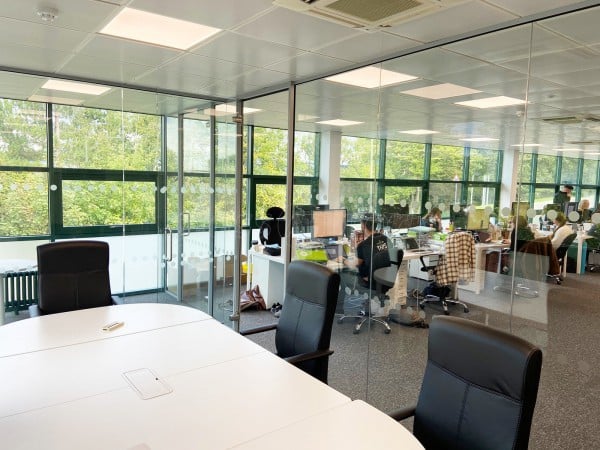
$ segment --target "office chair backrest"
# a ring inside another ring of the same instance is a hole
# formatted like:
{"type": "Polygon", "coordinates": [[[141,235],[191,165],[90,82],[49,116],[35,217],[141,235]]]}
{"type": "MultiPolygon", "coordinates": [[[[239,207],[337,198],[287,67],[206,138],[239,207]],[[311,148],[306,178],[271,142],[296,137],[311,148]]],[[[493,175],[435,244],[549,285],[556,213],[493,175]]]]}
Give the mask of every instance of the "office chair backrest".
{"type": "Polygon", "coordinates": [[[563,260],[568,250],[568,249],[573,242],[577,236],[577,234],[576,233],[572,233],[566,237],[560,245],[556,250],[556,255],[559,261],[563,260]]]}
{"type": "MultiPolygon", "coordinates": [[[[328,349],[330,342],[332,325],[339,291],[340,275],[332,271],[325,266],[311,262],[296,260],[289,264],[287,274],[285,299],[276,331],[275,342],[278,355],[284,358],[304,353],[328,349]]],[[[328,358],[320,358],[298,364],[298,367],[322,381],[327,382],[328,358]]]]}
{"type": "Polygon", "coordinates": [[[414,433],[425,448],[464,449],[527,449],[531,423],[537,395],[542,359],[542,354],[539,348],[516,336],[469,320],[453,317],[436,316],[430,326],[427,364],[414,419],[414,433]]]}
{"type": "Polygon", "coordinates": [[[109,267],[109,248],[106,242],[78,240],[44,244],[37,247],[39,309],[42,314],[48,314],[108,305],[112,305],[108,267],[109,267]]]}

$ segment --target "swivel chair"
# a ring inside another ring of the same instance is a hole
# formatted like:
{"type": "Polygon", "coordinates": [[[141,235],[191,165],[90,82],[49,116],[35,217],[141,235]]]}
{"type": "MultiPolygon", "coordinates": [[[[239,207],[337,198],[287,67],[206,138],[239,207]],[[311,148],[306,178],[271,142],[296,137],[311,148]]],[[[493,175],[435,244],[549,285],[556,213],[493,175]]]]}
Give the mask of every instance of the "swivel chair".
{"type": "Polygon", "coordinates": [[[334,352],[329,349],[333,319],[337,302],[340,279],[339,274],[322,265],[312,262],[300,260],[293,260],[288,266],[285,295],[278,323],[239,332],[245,336],[275,329],[275,342],[277,355],[309,374],[327,384],[328,366],[328,357],[334,352]]]}
{"type": "Polygon", "coordinates": [[[345,319],[352,318],[357,321],[352,334],[358,334],[365,323],[372,322],[381,324],[384,328],[384,333],[388,334],[392,331],[389,325],[387,316],[375,316],[371,314],[371,296],[374,295],[373,300],[379,302],[383,308],[385,302],[384,291],[389,289],[376,281],[374,275],[377,270],[391,266],[390,255],[388,251],[382,251],[373,254],[370,275],[369,279],[370,281],[368,285],[362,285],[359,281],[359,277],[356,276],[353,287],[354,297],[360,296],[362,309],[358,313],[349,315],[343,314],[338,318],[338,323],[342,323],[345,319]]]}
{"type": "Polygon", "coordinates": [[[547,277],[554,281],[557,284],[561,284],[563,280],[563,275],[566,271],[567,257],[567,252],[570,246],[578,235],[576,233],[572,233],[565,238],[559,247],[556,251],[556,257],[558,261],[559,265],[559,272],[556,274],[547,274],[547,277]]]}
{"type": "Polygon", "coordinates": [[[428,345],[428,357],[417,405],[393,412],[389,415],[399,421],[414,416],[413,433],[425,448],[455,450],[463,449],[516,450],[527,450],[533,414],[537,397],[542,361],[542,352],[538,347],[512,334],[470,320],[453,317],[435,316],[431,322],[428,345]]]}
{"type": "Polygon", "coordinates": [[[469,312],[468,306],[463,302],[455,298],[448,298],[451,291],[451,286],[456,284],[459,281],[472,281],[474,277],[475,251],[475,245],[474,240],[471,234],[467,232],[457,232],[449,235],[446,241],[444,254],[439,257],[437,265],[433,266],[427,265],[422,256],[420,259],[422,266],[421,271],[425,271],[429,273],[434,277],[434,281],[424,289],[424,298],[419,301],[419,307],[424,308],[427,303],[434,302],[441,302],[443,308],[444,314],[449,315],[448,304],[462,306],[465,313],[469,312]]]}
{"type": "Polygon", "coordinates": [[[44,244],[37,247],[38,285],[38,303],[30,306],[29,311],[31,317],[42,315],[103,306],[121,303],[119,298],[111,296],[109,273],[109,247],[106,242],[85,240],[71,240],[44,244]]]}

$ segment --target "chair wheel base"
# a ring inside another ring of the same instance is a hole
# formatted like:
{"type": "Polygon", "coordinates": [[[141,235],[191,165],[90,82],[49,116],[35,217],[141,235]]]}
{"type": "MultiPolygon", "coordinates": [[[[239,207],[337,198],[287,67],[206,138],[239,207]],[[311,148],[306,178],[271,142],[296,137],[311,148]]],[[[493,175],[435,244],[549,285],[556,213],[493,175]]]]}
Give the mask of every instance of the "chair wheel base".
{"type": "Polygon", "coordinates": [[[360,328],[356,327],[353,330],[353,334],[359,334],[360,330],[360,328]]]}
{"type": "Polygon", "coordinates": [[[447,315],[449,315],[449,311],[448,310],[444,310],[444,314],[447,315]]]}
{"type": "Polygon", "coordinates": [[[464,307],[466,308],[463,309],[464,313],[468,313],[469,312],[469,308],[464,307]]]}
{"type": "Polygon", "coordinates": [[[391,329],[385,329],[384,332],[385,334],[389,334],[391,333],[391,329]]]}

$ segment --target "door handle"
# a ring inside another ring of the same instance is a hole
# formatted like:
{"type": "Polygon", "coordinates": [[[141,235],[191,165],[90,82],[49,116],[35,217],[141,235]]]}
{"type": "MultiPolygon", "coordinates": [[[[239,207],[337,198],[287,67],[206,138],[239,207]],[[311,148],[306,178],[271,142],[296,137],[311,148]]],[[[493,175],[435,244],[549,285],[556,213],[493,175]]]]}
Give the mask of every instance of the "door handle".
{"type": "Polygon", "coordinates": [[[173,259],[173,234],[172,229],[168,228],[165,228],[164,232],[165,240],[166,243],[167,239],[167,234],[169,238],[169,247],[168,252],[169,256],[163,256],[163,259],[168,262],[172,261],[173,259]]]}
{"type": "Polygon", "coordinates": [[[191,216],[189,212],[184,212],[182,216],[187,217],[187,229],[185,225],[184,226],[184,231],[183,236],[189,236],[191,232],[191,216]]]}

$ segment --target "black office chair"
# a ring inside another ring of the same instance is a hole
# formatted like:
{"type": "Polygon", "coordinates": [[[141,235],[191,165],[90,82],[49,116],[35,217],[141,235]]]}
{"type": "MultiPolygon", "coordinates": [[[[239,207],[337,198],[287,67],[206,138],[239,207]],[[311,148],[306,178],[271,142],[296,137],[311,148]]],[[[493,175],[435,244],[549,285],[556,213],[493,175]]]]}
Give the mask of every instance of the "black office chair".
{"type": "Polygon", "coordinates": [[[567,262],[567,252],[570,246],[578,235],[576,233],[572,233],[565,238],[561,244],[556,250],[556,256],[558,260],[559,268],[559,272],[556,274],[547,274],[547,277],[554,281],[557,284],[561,284],[563,280],[563,276],[562,275],[565,271],[566,266],[567,262]]]}
{"type": "Polygon", "coordinates": [[[423,293],[423,299],[419,301],[419,307],[424,308],[427,303],[434,302],[440,302],[443,308],[444,314],[449,315],[448,305],[458,305],[462,306],[465,313],[469,312],[468,306],[463,302],[455,298],[450,298],[451,286],[462,280],[471,280],[474,278],[475,250],[475,244],[473,236],[467,232],[456,232],[449,235],[446,241],[444,254],[440,256],[435,266],[426,264],[423,257],[419,257],[422,265],[421,271],[430,273],[434,279],[425,289],[423,293]],[[464,254],[469,257],[463,258],[464,254]]]}
{"type": "Polygon", "coordinates": [[[110,305],[122,302],[116,297],[111,296],[109,273],[109,247],[106,242],[82,240],[76,240],[44,244],[37,247],[38,285],[38,303],[30,306],[29,311],[31,317],[42,315],[110,305]]]}
{"type": "Polygon", "coordinates": [[[371,268],[370,281],[368,285],[361,284],[360,279],[357,275],[352,291],[355,293],[349,299],[361,298],[361,309],[355,314],[346,315],[344,312],[338,319],[338,323],[342,323],[345,319],[352,318],[357,321],[352,334],[358,334],[365,323],[370,322],[380,323],[384,328],[384,333],[388,334],[392,331],[389,325],[387,316],[375,316],[371,314],[371,297],[376,296],[383,308],[385,301],[385,292],[389,287],[376,282],[374,274],[378,269],[386,268],[391,266],[390,256],[389,251],[383,251],[373,254],[371,268]]]}
{"type": "Polygon", "coordinates": [[[389,414],[398,421],[414,416],[413,433],[426,449],[460,450],[464,449],[519,450],[527,448],[538,389],[542,362],[542,353],[539,348],[512,334],[469,320],[453,317],[435,316],[430,326],[427,363],[417,405],[389,414]]]}
{"type": "Polygon", "coordinates": [[[286,282],[286,290],[283,305],[278,323],[270,325],[242,331],[240,333],[245,336],[276,329],[275,340],[277,355],[323,382],[327,384],[328,366],[328,357],[334,352],[329,349],[333,319],[337,302],[340,279],[339,274],[330,270],[325,266],[312,262],[297,260],[290,262],[288,268],[286,282]]]}

